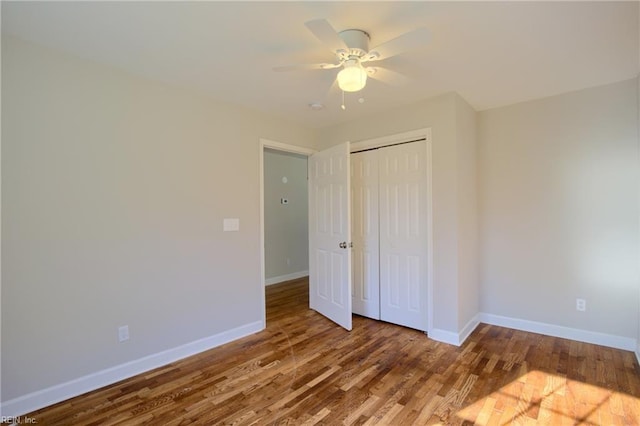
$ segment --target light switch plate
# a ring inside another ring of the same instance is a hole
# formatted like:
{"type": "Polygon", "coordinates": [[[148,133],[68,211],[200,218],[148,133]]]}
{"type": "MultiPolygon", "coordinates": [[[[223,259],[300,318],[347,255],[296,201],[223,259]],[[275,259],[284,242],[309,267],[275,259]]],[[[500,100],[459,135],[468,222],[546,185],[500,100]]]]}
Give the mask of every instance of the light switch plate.
{"type": "Polygon", "coordinates": [[[237,218],[225,218],[223,221],[223,231],[227,232],[230,231],[239,231],[239,219],[237,218]]]}

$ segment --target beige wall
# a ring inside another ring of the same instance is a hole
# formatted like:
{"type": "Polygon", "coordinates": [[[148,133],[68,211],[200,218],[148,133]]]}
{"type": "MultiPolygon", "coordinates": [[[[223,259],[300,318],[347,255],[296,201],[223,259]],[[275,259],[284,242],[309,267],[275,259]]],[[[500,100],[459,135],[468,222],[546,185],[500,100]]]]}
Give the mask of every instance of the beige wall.
{"type": "Polygon", "coordinates": [[[294,154],[266,149],[264,153],[264,185],[265,279],[272,279],[298,273],[308,272],[308,210],[307,157],[294,154]],[[287,198],[289,204],[281,204],[281,198],[287,198]],[[286,177],[287,183],[282,181],[286,177]]]}
{"type": "Polygon", "coordinates": [[[260,137],[303,146],[313,146],[315,134],[298,126],[240,108],[221,104],[173,87],[143,79],[2,36],[2,397],[5,401],[117,365],[254,322],[262,322],[262,314],[259,233],[259,141],[260,137]],[[223,218],[240,218],[240,232],[222,232],[223,218]],[[126,324],[130,326],[131,340],[121,344],[117,339],[117,327],[126,324]]]}
{"type": "Polygon", "coordinates": [[[432,128],[433,150],[434,329],[453,335],[460,333],[478,311],[640,339],[638,260],[639,223],[638,154],[638,103],[640,79],[477,113],[458,95],[450,93],[403,108],[315,132],[290,123],[32,45],[3,36],[2,53],[2,397],[4,401],[251,323],[262,321],[259,219],[259,138],[319,149],[347,140],[359,141],[426,127],[432,128]],[[222,232],[222,219],[230,216],[240,218],[240,232],[222,232]],[[117,327],[126,324],[132,329],[129,342],[117,343],[117,327]],[[575,297],[587,298],[587,313],[575,312],[575,297]]]}
{"type": "Polygon", "coordinates": [[[458,323],[459,329],[467,325],[474,327],[472,322],[479,311],[479,272],[478,209],[477,188],[478,190],[476,127],[476,113],[462,97],[456,95],[456,122],[457,160],[458,183],[457,187],[458,205],[458,323]]]}
{"type": "Polygon", "coordinates": [[[433,149],[432,191],[433,195],[433,315],[432,331],[442,337],[453,339],[477,312],[472,312],[477,303],[470,294],[477,294],[477,278],[472,275],[477,263],[473,248],[460,250],[461,232],[465,235],[473,235],[473,213],[461,212],[462,208],[471,206],[474,202],[467,199],[462,200],[461,194],[474,194],[476,185],[472,171],[459,169],[459,161],[466,166],[475,162],[474,155],[471,151],[462,155],[459,150],[474,145],[474,111],[456,94],[450,93],[412,105],[323,130],[319,135],[320,147],[327,147],[345,141],[356,142],[428,127],[432,129],[433,149]],[[460,275],[465,282],[461,290],[465,291],[462,314],[458,314],[460,307],[460,275]]]}
{"type": "Polygon", "coordinates": [[[639,238],[637,93],[636,80],[622,82],[478,113],[480,180],[481,312],[630,338],[638,337],[638,258],[639,238]],[[576,311],[576,297],[587,300],[587,312],[576,311]]]}

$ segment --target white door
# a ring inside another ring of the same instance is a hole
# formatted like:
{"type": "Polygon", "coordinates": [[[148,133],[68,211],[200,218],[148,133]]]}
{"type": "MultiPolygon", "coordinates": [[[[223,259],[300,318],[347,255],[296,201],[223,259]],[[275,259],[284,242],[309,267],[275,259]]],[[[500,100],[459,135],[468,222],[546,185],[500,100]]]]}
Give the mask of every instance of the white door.
{"type": "Polygon", "coordinates": [[[309,293],[310,307],[348,330],[352,329],[351,262],[349,245],[350,239],[350,170],[349,143],[345,143],[315,154],[309,158],[309,242],[310,248],[309,277],[309,293]]]}
{"type": "Polygon", "coordinates": [[[352,234],[353,246],[352,253],[353,269],[352,284],[353,312],[360,315],[379,320],[380,316],[379,264],[378,211],[378,149],[351,154],[351,180],[352,234]]]}
{"type": "Polygon", "coordinates": [[[380,252],[380,292],[381,320],[421,330],[427,331],[427,240],[427,191],[426,148],[424,142],[416,142],[382,148],[379,151],[380,252]]]}

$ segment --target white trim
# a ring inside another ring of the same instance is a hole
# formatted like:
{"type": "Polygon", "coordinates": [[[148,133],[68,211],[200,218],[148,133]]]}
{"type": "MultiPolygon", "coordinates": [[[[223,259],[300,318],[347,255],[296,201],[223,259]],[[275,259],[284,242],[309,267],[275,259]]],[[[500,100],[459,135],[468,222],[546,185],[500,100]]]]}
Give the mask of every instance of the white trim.
{"type": "MultiPolygon", "coordinates": [[[[264,140],[260,138],[259,147],[259,162],[258,166],[259,174],[259,222],[260,254],[260,281],[263,281],[265,277],[265,236],[264,229],[265,225],[264,216],[264,150],[266,146],[264,140]]],[[[266,295],[264,289],[264,285],[261,285],[259,290],[260,298],[260,306],[263,325],[266,329],[266,295]]]]}
{"type": "Polygon", "coordinates": [[[480,323],[480,314],[476,314],[458,333],[448,331],[440,329],[431,329],[427,336],[433,340],[457,346],[461,346],[480,323]]]}
{"type": "Polygon", "coordinates": [[[480,323],[480,314],[476,314],[462,329],[458,334],[459,336],[459,345],[462,345],[471,334],[478,326],[480,323]]]}
{"type": "Polygon", "coordinates": [[[424,138],[429,142],[431,142],[431,128],[423,128],[401,133],[355,142],[351,142],[350,147],[351,152],[358,151],[365,149],[370,149],[409,141],[424,138]]]}
{"type": "Polygon", "coordinates": [[[432,183],[433,179],[432,166],[432,149],[431,128],[426,128],[424,133],[426,140],[426,153],[427,157],[426,161],[427,173],[427,234],[427,285],[427,321],[426,328],[429,332],[433,323],[434,302],[433,289],[433,271],[434,267],[433,252],[433,196],[432,183]]]}
{"type": "Polygon", "coordinates": [[[265,286],[267,286],[304,277],[309,276],[309,271],[305,270],[274,277],[266,279],[265,282],[265,286]]]}
{"type": "Polygon", "coordinates": [[[561,338],[569,339],[582,342],[595,344],[625,350],[632,351],[637,350],[636,343],[636,339],[620,336],[585,330],[572,328],[551,324],[490,314],[482,313],[479,316],[480,322],[487,324],[494,325],[561,338]]]}
{"type": "Polygon", "coordinates": [[[310,156],[318,152],[312,149],[283,143],[262,138],[260,140],[262,148],[268,148],[277,150],[301,155],[310,156]]]}
{"type": "Polygon", "coordinates": [[[428,337],[433,340],[457,346],[459,346],[459,334],[441,329],[433,328],[428,332],[428,337]]]}
{"type": "MultiPolygon", "coordinates": [[[[640,73],[638,73],[636,81],[637,89],[636,97],[638,114],[637,129],[637,133],[639,153],[640,154],[640,73]]],[[[635,353],[637,360],[638,364],[640,364],[640,282],[638,288],[639,290],[637,322],[638,329],[637,330],[637,342],[635,353]]],[[[637,163],[637,170],[640,171],[640,156],[638,154],[637,163]]],[[[638,187],[638,205],[640,208],[640,184],[638,187]]],[[[640,265],[640,250],[638,253],[638,262],[640,265]]],[[[640,180],[640,176],[636,173],[636,180],[640,180]]],[[[638,15],[638,19],[640,19],[640,9],[639,7],[638,15]]],[[[638,237],[640,240],[640,230],[639,228],[638,237]]]]}
{"type": "Polygon", "coordinates": [[[264,329],[263,325],[259,320],[230,330],[135,360],[109,368],[60,384],[7,401],[2,404],[2,416],[19,416],[68,399],[100,388],[145,372],[202,352],[260,331],[264,329]]]}

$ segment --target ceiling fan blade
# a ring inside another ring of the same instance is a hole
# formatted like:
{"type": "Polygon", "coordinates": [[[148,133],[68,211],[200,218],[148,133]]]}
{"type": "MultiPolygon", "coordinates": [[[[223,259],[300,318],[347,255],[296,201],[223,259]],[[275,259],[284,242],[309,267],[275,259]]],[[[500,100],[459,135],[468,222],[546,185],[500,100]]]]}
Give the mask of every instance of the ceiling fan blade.
{"type": "Polygon", "coordinates": [[[412,80],[418,80],[425,77],[429,72],[429,70],[415,62],[410,55],[399,55],[384,60],[373,62],[369,62],[367,65],[375,67],[382,67],[399,73],[412,80]]]}
{"type": "Polygon", "coordinates": [[[318,39],[334,53],[339,50],[348,50],[346,43],[342,40],[336,31],[326,19],[317,19],[306,22],[305,25],[318,39]]]}
{"type": "Polygon", "coordinates": [[[392,86],[400,86],[404,85],[408,83],[410,79],[404,75],[394,71],[381,67],[366,67],[368,77],[382,82],[392,86]]]}
{"type": "Polygon", "coordinates": [[[274,67],[273,70],[279,72],[301,70],[324,70],[337,68],[341,66],[341,64],[319,63],[317,64],[301,64],[284,66],[274,67]]]}
{"type": "Polygon", "coordinates": [[[334,94],[338,94],[341,92],[336,78],[334,78],[332,83],[327,92],[325,96],[325,98],[328,98],[334,95],[334,94]]]}
{"type": "Polygon", "coordinates": [[[418,29],[408,32],[373,48],[369,52],[363,59],[362,62],[383,60],[411,50],[414,50],[423,46],[430,40],[430,32],[425,28],[418,28],[418,29]]]}

